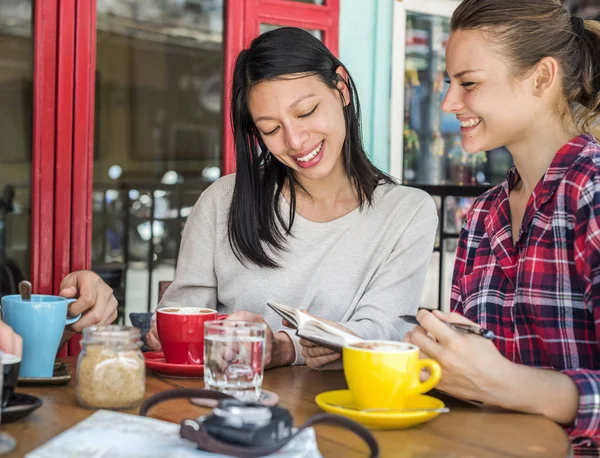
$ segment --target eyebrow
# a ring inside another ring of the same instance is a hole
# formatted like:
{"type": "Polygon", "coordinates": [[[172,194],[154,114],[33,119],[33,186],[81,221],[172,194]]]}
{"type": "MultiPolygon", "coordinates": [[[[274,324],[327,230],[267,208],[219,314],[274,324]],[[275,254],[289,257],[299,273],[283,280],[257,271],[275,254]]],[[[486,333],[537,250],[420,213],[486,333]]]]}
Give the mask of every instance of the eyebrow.
{"type": "MultiPolygon", "coordinates": [[[[458,79],[468,74],[482,71],[484,70],[466,70],[455,74],[453,78],[458,79]]],[[[449,78],[449,75],[446,70],[445,75],[446,76],[444,77],[449,78]]]]}
{"type": "MultiPolygon", "coordinates": [[[[301,102],[309,98],[311,98],[317,96],[317,94],[311,93],[310,93],[299,98],[290,105],[289,108],[291,109],[293,108],[301,102]]],[[[255,123],[262,120],[268,120],[275,119],[269,116],[262,116],[254,120],[255,123]]]]}

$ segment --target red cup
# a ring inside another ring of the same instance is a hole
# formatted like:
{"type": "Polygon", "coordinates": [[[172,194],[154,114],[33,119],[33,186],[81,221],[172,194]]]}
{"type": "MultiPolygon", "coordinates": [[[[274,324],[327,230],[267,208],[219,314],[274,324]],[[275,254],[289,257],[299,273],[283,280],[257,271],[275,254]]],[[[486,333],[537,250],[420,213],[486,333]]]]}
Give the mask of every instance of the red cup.
{"type": "Polygon", "coordinates": [[[174,364],[192,364],[199,365],[203,364],[204,352],[204,323],[211,320],[225,319],[228,315],[218,315],[216,310],[204,308],[180,307],[168,307],[157,310],[157,328],[166,362],[174,364]]]}

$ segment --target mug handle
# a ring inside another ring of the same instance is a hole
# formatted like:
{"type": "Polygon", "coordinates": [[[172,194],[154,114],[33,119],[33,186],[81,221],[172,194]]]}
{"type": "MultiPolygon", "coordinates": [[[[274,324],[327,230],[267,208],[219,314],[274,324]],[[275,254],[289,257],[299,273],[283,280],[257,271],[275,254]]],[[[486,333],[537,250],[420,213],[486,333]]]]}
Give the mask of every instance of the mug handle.
{"type": "Polygon", "coordinates": [[[226,320],[224,319],[228,318],[228,314],[220,314],[219,316],[218,314],[217,320],[226,320]]]}
{"type": "Polygon", "coordinates": [[[430,359],[421,359],[417,361],[415,373],[417,374],[417,383],[415,387],[415,392],[412,394],[421,394],[431,390],[436,386],[441,378],[441,368],[438,362],[434,360],[430,359]],[[430,375],[428,379],[424,382],[420,382],[419,379],[421,371],[426,368],[430,370],[430,375]]]}
{"type": "MultiPolygon", "coordinates": [[[[74,317],[67,317],[66,320],[66,325],[68,325],[72,324],[76,322],[81,318],[82,314],[80,314],[74,317]]],[[[78,299],[74,298],[69,298],[71,299],[67,299],[67,304],[70,304],[76,301],[78,299]]]]}

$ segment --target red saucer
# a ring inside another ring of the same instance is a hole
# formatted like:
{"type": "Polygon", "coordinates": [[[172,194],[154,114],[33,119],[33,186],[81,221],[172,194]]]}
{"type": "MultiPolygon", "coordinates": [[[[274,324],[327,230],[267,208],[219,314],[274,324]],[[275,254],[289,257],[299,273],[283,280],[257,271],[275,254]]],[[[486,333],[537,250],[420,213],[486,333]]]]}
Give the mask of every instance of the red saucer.
{"type": "Polygon", "coordinates": [[[153,372],[163,375],[182,377],[203,377],[204,371],[204,365],[178,364],[167,363],[163,352],[146,352],[144,354],[146,367],[153,372]]]}

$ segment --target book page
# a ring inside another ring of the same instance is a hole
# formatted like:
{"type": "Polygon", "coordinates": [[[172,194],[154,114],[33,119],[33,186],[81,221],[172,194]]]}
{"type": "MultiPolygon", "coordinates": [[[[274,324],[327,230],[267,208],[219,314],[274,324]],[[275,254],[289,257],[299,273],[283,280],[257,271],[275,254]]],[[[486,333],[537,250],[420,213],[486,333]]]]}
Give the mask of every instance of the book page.
{"type": "Polygon", "coordinates": [[[308,337],[312,336],[324,341],[330,341],[335,344],[343,346],[348,344],[362,341],[362,339],[349,333],[314,318],[312,318],[301,328],[300,332],[308,337]]]}
{"type": "Polygon", "coordinates": [[[288,321],[296,327],[296,329],[301,327],[308,321],[312,319],[312,317],[304,312],[303,312],[292,307],[286,306],[272,301],[268,301],[267,305],[277,312],[280,316],[288,321]]]}
{"type": "Polygon", "coordinates": [[[308,314],[302,311],[298,310],[296,310],[299,320],[299,327],[304,327],[308,322],[316,320],[315,319],[315,318],[308,314]]]}
{"type": "Polygon", "coordinates": [[[298,322],[300,321],[298,315],[297,310],[287,306],[273,302],[268,300],[267,305],[283,318],[289,322],[297,329],[300,323],[298,322]]]}
{"type": "Polygon", "coordinates": [[[341,352],[342,346],[352,343],[363,341],[362,339],[328,324],[320,320],[320,319],[300,310],[270,301],[266,304],[283,318],[290,322],[297,330],[297,335],[312,341],[317,344],[341,352]]]}

